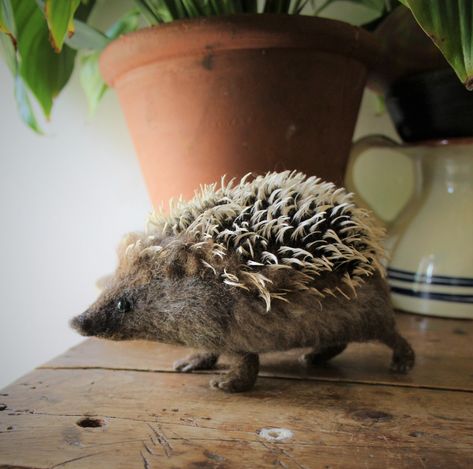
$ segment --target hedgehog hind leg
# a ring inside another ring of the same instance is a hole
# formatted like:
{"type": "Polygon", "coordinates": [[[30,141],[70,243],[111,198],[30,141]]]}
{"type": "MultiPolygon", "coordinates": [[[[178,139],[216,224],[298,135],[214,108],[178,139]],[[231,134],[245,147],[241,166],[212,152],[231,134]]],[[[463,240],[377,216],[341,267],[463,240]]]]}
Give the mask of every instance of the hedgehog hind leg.
{"type": "Polygon", "coordinates": [[[325,364],[325,363],[341,353],[346,349],[347,345],[346,342],[341,344],[334,345],[320,349],[315,349],[301,357],[300,361],[304,364],[311,366],[325,364]]]}
{"type": "Polygon", "coordinates": [[[198,354],[193,354],[183,359],[178,360],[174,363],[173,367],[175,371],[184,372],[184,373],[191,372],[195,370],[207,370],[215,368],[219,355],[214,353],[196,353],[198,354]]]}
{"type": "Polygon", "coordinates": [[[404,337],[402,337],[396,330],[380,340],[393,350],[392,360],[391,362],[390,369],[392,372],[404,374],[413,368],[415,361],[415,353],[411,346],[404,337]]]}

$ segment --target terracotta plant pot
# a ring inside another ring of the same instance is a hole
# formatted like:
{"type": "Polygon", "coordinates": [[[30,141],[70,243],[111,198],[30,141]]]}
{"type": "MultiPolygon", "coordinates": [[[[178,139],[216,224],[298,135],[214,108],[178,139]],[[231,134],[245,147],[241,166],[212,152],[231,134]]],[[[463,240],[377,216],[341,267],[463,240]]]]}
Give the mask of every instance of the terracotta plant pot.
{"type": "Polygon", "coordinates": [[[241,176],[251,171],[260,173],[270,170],[298,169],[337,182],[342,182],[362,93],[369,68],[380,59],[377,45],[370,33],[337,21],[303,16],[271,15],[241,15],[179,21],[142,30],[124,36],[110,44],[102,54],[100,64],[102,73],[107,83],[116,89],[128,123],[152,201],[157,204],[179,194],[189,197],[200,184],[217,181],[223,176],[241,176]]]}

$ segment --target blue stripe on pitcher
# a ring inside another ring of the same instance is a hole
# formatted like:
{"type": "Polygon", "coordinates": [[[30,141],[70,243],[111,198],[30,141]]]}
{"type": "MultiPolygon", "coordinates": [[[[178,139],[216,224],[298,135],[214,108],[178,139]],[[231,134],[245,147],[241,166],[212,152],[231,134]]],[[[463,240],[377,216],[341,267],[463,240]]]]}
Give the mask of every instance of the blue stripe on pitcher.
{"type": "Polygon", "coordinates": [[[437,275],[431,276],[425,274],[421,274],[393,268],[388,268],[387,271],[389,279],[412,283],[423,284],[454,286],[473,287],[473,278],[461,277],[441,276],[437,275]]]}
{"type": "Polygon", "coordinates": [[[391,286],[390,288],[392,293],[424,299],[452,302],[461,303],[469,303],[473,304],[473,295],[464,295],[433,292],[422,291],[407,289],[391,286]]]}
{"type": "Polygon", "coordinates": [[[437,275],[431,276],[425,275],[398,269],[389,268],[387,269],[391,292],[394,294],[402,295],[426,300],[473,304],[473,278],[442,276],[437,275]],[[426,291],[430,286],[437,289],[434,291],[426,291]],[[439,290],[438,285],[447,287],[439,290]]]}

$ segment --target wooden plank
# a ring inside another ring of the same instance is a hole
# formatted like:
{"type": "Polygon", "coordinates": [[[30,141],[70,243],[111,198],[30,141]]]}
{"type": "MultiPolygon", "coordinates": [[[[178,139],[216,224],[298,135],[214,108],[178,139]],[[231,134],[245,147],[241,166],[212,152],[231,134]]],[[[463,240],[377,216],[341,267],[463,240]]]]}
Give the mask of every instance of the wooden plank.
{"type": "Polygon", "coordinates": [[[106,370],[78,370],[40,369],[32,372],[1,392],[0,400],[6,407],[0,413],[0,467],[48,468],[59,467],[83,468],[98,467],[129,468],[239,468],[243,467],[330,468],[396,468],[473,467],[473,393],[341,383],[320,383],[298,380],[261,378],[253,392],[233,396],[208,389],[207,376],[106,370]],[[283,428],[292,432],[292,437],[282,442],[268,441],[261,436],[261,428],[283,428]],[[95,428],[76,425],[85,415],[104,424],[95,428]]]}
{"type": "MultiPolygon", "coordinates": [[[[260,376],[265,376],[328,381],[356,382],[445,389],[467,390],[473,391],[473,321],[431,318],[405,314],[398,314],[398,327],[415,348],[417,355],[417,366],[406,376],[389,373],[390,351],[385,346],[378,344],[351,344],[345,352],[325,366],[307,369],[297,361],[302,350],[263,355],[260,376]]],[[[187,349],[148,342],[115,342],[95,339],[91,339],[82,343],[45,365],[46,368],[107,368],[156,371],[172,371],[173,362],[191,352],[187,349]]],[[[222,370],[229,364],[224,357],[222,370]]]]}

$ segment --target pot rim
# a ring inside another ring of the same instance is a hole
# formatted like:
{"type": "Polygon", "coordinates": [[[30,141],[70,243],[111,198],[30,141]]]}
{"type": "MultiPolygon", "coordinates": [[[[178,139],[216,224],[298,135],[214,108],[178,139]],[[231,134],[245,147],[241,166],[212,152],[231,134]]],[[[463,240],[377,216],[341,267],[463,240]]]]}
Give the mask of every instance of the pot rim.
{"type": "Polygon", "coordinates": [[[223,51],[265,49],[311,49],[343,56],[360,61],[368,68],[375,68],[381,61],[381,49],[375,36],[371,33],[360,28],[341,21],[324,18],[300,15],[270,14],[240,14],[236,15],[217,16],[178,20],[168,23],[149,27],[124,35],[113,41],[105,48],[100,57],[100,69],[106,83],[113,87],[122,76],[131,70],[154,62],[171,59],[178,56],[207,55],[223,51]]]}

